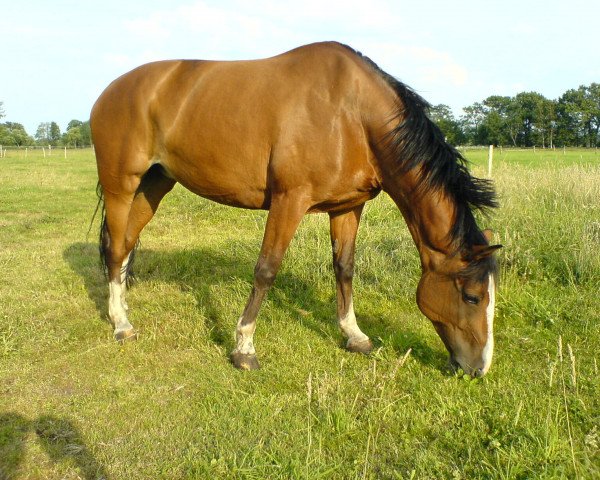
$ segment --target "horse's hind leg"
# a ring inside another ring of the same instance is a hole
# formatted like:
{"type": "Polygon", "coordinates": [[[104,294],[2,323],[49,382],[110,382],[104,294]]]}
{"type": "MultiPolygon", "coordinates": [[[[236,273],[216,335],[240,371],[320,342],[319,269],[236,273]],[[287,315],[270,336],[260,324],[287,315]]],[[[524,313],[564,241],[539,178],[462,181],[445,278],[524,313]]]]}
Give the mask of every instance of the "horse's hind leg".
{"type": "Polygon", "coordinates": [[[129,213],[135,192],[128,194],[117,195],[110,192],[104,187],[105,217],[101,232],[101,250],[103,257],[103,261],[106,266],[109,285],[109,297],[108,312],[110,320],[114,327],[115,338],[120,341],[135,338],[135,333],[128,319],[124,302],[125,278],[123,271],[123,266],[128,261],[129,255],[134,245],[126,245],[125,237],[129,213]]]}
{"type": "Polygon", "coordinates": [[[134,194],[113,195],[109,193],[105,194],[106,218],[106,237],[104,241],[107,245],[105,256],[105,262],[108,268],[109,288],[109,317],[114,326],[114,335],[119,342],[135,338],[136,334],[127,317],[128,308],[125,299],[127,276],[131,271],[132,252],[137,242],[140,232],[153,216],[162,198],[173,188],[175,181],[165,176],[160,166],[157,165],[148,170],[140,180],[131,179],[130,185],[138,184],[134,194]]]}
{"type": "Polygon", "coordinates": [[[262,302],[268,290],[273,283],[285,252],[306,210],[306,206],[284,194],[272,199],[259,258],[254,271],[254,281],[253,288],[243,313],[238,322],[236,332],[236,347],[231,354],[231,360],[235,367],[245,370],[251,370],[259,368],[253,341],[253,337],[256,326],[256,318],[262,302]]]}
{"type": "Polygon", "coordinates": [[[357,324],[353,306],[352,291],[352,285],[354,266],[355,241],[363,205],[347,212],[330,214],[330,228],[333,256],[333,262],[336,279],[337,301],[337,316],[339,326],[347,340],[346,348],[350,351],[365,353],[369,353],[373,348],[371,341],[360,329],[357,324]]]}

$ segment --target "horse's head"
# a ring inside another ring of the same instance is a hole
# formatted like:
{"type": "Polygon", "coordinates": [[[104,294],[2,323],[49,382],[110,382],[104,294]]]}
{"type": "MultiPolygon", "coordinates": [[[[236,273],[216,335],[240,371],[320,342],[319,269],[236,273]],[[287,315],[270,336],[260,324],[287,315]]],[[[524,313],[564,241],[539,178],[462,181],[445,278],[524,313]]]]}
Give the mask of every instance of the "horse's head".
{"type": "Polygon", "coordinates": [[[491,364],[494,345],[493,332],[493,323],[495,299],[495,259],[492,254],[502,246],[477,245],[462,254],[452,257],[443,262],[442,267],[434,270],[424,270],[417,291],[417,302],[422,313],[430,319],[450,354],[450,363],[453,368],[459,366],[472,377],[481,377],[487,372],[491,364]]]}

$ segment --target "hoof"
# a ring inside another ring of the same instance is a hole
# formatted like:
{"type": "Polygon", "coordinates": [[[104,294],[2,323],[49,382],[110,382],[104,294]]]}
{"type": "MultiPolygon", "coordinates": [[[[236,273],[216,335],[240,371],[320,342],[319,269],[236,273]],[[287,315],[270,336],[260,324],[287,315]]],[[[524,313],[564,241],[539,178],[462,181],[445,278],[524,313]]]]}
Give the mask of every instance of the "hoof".
{"type": "Polygon", "coordinates": [[[114,335],[115,340],[119,343],[122,344],[126,342],[133,341],[137,340],[137,334],[133,328],[130,328],[132,329],[116,332],[114,335]]]}
{"type": "Polygon", "coordinates": [[[257,358],[255,354],[244,354],[237,352],[232,352],[230,356],[231,361],[235,367],[241,370],[256,370],[260,368],[257,358]]]}
{"type": "Polygon", "coordinates": [[[358,341],[354,341],[349,340],[346,346],[346,349],[351,352],[357,353],[368,354],[372,351],[374,347],[370,339],[366,337],[366,339],[358,341]]]}

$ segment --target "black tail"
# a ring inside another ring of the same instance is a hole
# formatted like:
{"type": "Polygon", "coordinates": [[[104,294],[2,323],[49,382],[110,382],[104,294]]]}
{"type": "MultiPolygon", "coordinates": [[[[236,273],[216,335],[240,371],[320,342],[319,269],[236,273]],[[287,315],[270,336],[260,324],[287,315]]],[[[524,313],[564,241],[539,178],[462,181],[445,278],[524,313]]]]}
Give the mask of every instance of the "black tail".
{"type": "MultiPolygon", "coordinates": [[[[110,236],[106,219],[106,213],[102,189],[100,183],[98,182],[96,191],[98,198],[98,203],[92,219],[92,223],[99,209],[100,210],[101,218],[99,237],[99,247],[100,265],[106,277],[108,278],[108,272],[110,249],[110,236]]],[[[139,238],[129,256],[129,259],[127,263],[123,268],[122,273],[125,273],[126,285],[128,288],[135,282],[135,276],[133,268],[136,253],[140,243],[139,238]]]]}

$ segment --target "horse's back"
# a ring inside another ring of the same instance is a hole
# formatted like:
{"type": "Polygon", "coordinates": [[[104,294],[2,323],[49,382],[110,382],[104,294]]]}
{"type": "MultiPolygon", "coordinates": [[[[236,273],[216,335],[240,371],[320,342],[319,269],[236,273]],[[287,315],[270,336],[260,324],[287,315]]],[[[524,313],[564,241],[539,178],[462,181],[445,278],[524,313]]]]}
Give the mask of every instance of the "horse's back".
{"type": "MultiPolygon", "coordinates": [[[[342,185],[342,189],[366,189],[373,182],[372,171],[366,163],[369,153],[368,140],[362,123],[364,111],[359,101],[367,83],[373,81],[364,63],[349,48],[333,43],[323,43],[302,47],[268,59],[244,61],[206,61],[186,60],[158,62],[144,65],[124,75],[111,84],[98,100],[92,112],[92,129],[99,156],[99,170],[129,169],[130,174],[143,173],[151,163],[160,163],[169,175],[196,193],[229,204],[253,208],[267,208],[272,188],[286,189],[299,184],[321,184],[335,181],[348,166],[360,171],[355,185],[342,185]],[[132,150],[134,157],[126,162],[113,156],[132,150]]],[[[331,183],[315,193],[315,203],[326,203],[337,194],[331,183]]]]}

